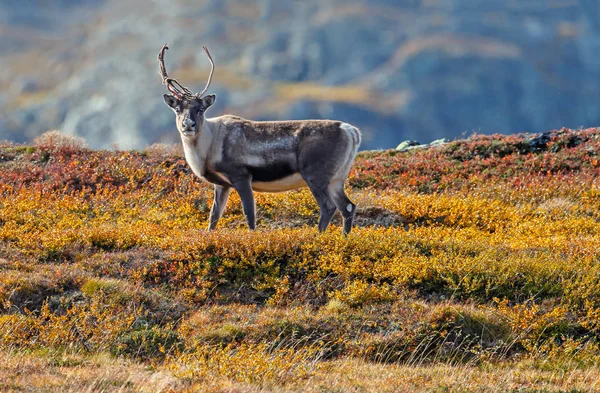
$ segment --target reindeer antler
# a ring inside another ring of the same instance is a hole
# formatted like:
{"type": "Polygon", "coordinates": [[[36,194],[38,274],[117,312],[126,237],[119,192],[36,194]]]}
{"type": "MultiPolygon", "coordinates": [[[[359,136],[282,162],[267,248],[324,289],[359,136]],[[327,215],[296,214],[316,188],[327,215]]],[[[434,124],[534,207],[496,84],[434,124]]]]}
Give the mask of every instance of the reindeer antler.
{"type": "Polygon", "coordinates": [[[162,82],[173,95],[180,99],[185,98],[190,100],[200,98],[208,89],[211,83],[214,70],[214,63],[208,50],[204,45],[203,48],[208,57],[211,64],[211,69],[207,83],[202,92],[195,94],[189,89],[173,78],[169,77],[164,64],[164,52],[169,49],[166,43],[161,49],[158,55],[160,74],[163,81],[162,82]]]}
{"type": "Polygon", "coordinates": [[[206,46],[202,46],[202,47],[206,54],[211,64],[211,71],[210,71],[207,83],[204,89],[198,95],[198,97],[201,97],[208,89],[211,83],[214,70],[214,63],[212,58],[206,46]]]}

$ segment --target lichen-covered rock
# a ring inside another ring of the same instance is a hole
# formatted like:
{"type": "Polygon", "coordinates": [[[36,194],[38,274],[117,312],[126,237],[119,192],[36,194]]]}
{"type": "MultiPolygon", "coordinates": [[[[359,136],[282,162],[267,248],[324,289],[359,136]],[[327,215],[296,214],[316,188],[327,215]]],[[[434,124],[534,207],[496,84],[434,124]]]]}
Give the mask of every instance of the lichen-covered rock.
{"type": "Polygon", "coordinates": [[[429,144],[430,147],[437,146],[441,146],[451,141],[450,140],[446,138],[442,138],[442,139],[435,140],[430,143],[429,144]]]}
{"type": "Polygon", "coordinates": [[[412,140],[408,140],[400,143],[396,148],[397,151],[403,151],[407,150],[411,147],[418,146],[420,146],[420,143],[416,141],[412,140]]]}

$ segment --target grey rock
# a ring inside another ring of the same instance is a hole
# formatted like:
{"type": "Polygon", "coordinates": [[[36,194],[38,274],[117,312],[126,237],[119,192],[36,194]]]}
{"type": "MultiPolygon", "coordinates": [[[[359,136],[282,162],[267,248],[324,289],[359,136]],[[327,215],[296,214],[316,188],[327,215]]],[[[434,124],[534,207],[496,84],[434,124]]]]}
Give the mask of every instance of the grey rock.
{"type": "Polygon", "coordinates": [[[408,140],[400,143],[396,148],[397,151],[403,151],[408,150],[409,147],[418,146],[422,145],[418,142],[413,140],[408,140]]]}
{"type": "Polygon", "coordinates": [[[530,147],[533,151],[539,151],[544,150],[547,148],[547,144],[551,141],[552,136],[552,132],[545,132],[537,135],[533,137],[527,141],[530,147]]]}
{"type": "Polygon", "coordinates": [[[442,138],[442,139],[435,140],[430,143],[429,144],[430,147],[439,146],[441,146],[450,142],[450,140],[446,138],[442,138]]]}
{"type": "Polygon", "coordinates": [[[38,91],[40,87],[38,81],[30,78],[18,78],[11,84],[10,89],[11,93],[15,94],[32,93],[38,91]]]}
{"type": "Polygon", "coordinates": [[[407,151],[417,149],[422,149],[434,147],[439,147],[447,144],[450,140],[446,138],[435,140],[430,143],[426,144],[420,144],[415,141],[405,141],[399,144],[396,149],[398,151],[407,151]]]}

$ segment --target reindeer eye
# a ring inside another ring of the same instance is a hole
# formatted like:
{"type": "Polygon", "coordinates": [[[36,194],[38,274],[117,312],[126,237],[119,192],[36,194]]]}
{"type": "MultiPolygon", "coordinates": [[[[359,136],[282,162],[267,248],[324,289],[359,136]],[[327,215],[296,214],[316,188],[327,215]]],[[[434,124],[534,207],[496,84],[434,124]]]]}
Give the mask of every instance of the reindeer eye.
{"type": "Polygon", "coordinates": [[[174,109],[176,113],[180,113],[181,111],[180,107],[176,106],[174,109]]]}

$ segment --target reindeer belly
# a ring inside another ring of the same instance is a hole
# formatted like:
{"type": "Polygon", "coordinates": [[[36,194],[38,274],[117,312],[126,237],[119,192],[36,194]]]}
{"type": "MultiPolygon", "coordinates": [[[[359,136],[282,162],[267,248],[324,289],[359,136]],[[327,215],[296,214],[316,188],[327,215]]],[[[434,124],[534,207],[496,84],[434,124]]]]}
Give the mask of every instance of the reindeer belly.
{"type": "Polygon", "coordinates": [[[308,187],[306,183],[299,173],[295,173],[293,174],[276,180],[266,181],[252,181],[252,188],[254,191],[265,192],[281,192],[295,189],[304,187],[308,187]]]}

